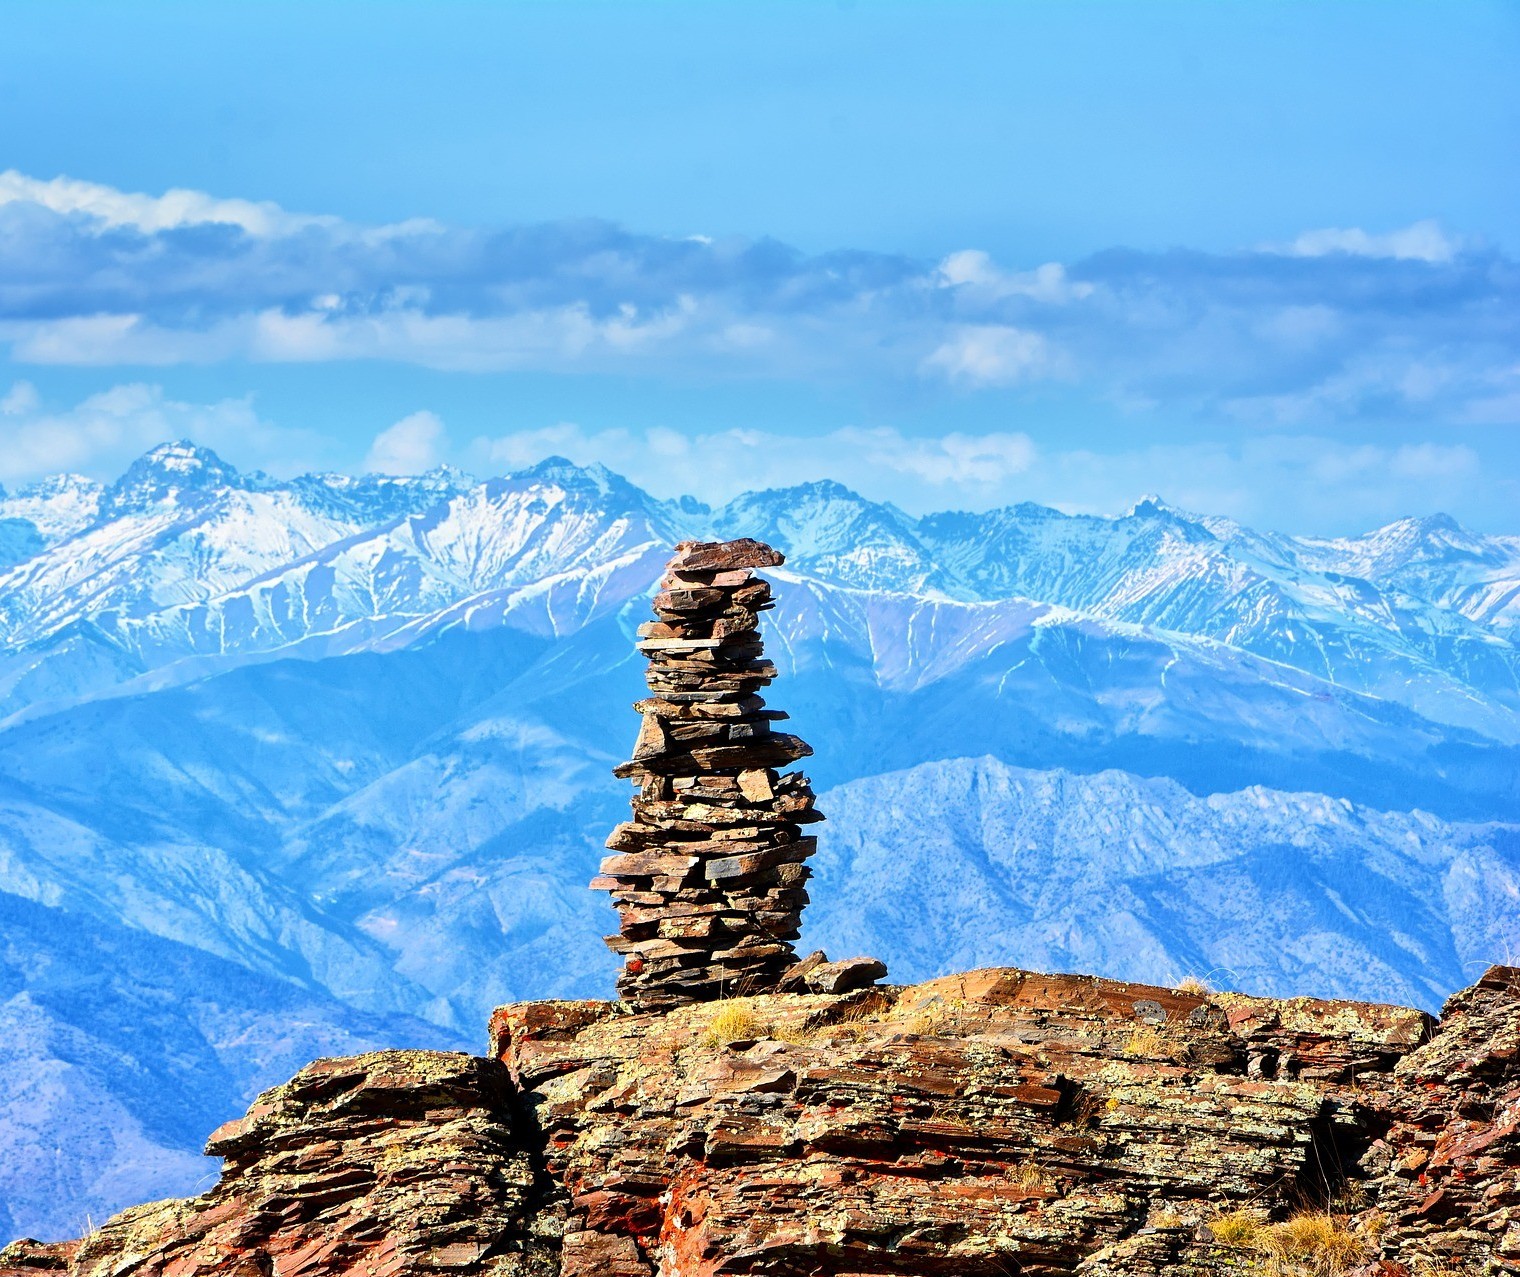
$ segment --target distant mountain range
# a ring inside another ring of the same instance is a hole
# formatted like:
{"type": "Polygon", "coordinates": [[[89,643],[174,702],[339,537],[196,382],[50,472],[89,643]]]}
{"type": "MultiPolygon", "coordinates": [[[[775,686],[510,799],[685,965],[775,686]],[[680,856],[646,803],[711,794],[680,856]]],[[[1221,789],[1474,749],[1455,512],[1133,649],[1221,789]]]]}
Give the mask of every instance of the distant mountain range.
{"type": "Polygon", "coordinates": [[[828,483],[748,494],[720,508],[654,498],[607,471],[556,460],[484,483],[447,468],[414,478],[242,475],[209,451],[181,442],[154,449],[111,486],[63,475],[0,498],[0,1207],[0,1234],[67,1235],[125,1203],[192,1189],[210,1168],[196,1155],[204,1132],[313,1055],[383,1044],[478,1047],[488,1007],[509,998],[610,993],[612,912],[585,888],[628,793],[608,772],[631,745],[641,670],[630,643],[670,544],[681,537],[758,536],[788,551],[765,639],[782,673],[771,698],[817,751],[810,770],[826,815],[804,945],[881,955],[902,980],[993,961],[1168,982],[1190,974],[1257,992],[1311,992],[1434,1004],[1484,966],[1520,953],[1520,537],[1479,537],[1445,518],[1401,521],[1360,538],[1324,540],[1263,533],[1147,499],[1119,518],[1071,517],[1036,505],[916,518],[828,483]]]}

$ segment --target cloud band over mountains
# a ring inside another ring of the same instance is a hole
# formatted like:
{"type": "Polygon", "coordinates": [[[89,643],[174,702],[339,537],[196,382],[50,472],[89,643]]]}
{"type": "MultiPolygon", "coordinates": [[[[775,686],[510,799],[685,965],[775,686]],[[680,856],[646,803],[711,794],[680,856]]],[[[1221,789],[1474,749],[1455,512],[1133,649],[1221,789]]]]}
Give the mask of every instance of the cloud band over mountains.
{"type": "Polygon", "coordinates": [[[166,366],[234,361],[382,360],[460,371],[524,370],[925,384],[962,392],[1053,387],[1143,409],[1158,408],[1281,427],[1359,420],[1413,420],[1464,424],[1520,422],[1520,268],[1496,249],[1455,239],[1431,222],[1384,233],[1352,228],[1307,231],[1292,242],[1231,253],[1108,251],[1073,262],[1012,269],[971,248],[930,263],[871,251],[806,254],[775,241],[660,237],[590,220],[482,231],[421,220],[377,227],[183,190],[152,197],[62,178],[47,181],[0,173],[0,341],[17,365],[166,366]]]}

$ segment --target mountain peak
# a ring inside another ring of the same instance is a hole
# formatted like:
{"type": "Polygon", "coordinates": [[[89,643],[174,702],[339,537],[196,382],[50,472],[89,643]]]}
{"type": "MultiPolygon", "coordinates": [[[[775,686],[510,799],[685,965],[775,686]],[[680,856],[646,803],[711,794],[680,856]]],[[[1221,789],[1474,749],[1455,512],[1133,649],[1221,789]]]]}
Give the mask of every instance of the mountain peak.
{"type": "Polygon", "coordinates": [[[148,451],[140,460],[165,470],[189,473],[211,468],[232,469],[219,456],[210,449],[187,439],[182,439],[158,445],[148,451]]]}
{"type": "Polygon", "coordinates": [[[1467,531],[1451,516],[1443,512],[1438,512],[1420,518],[1418,522],[1425,531],[1443,531],[1464,533],[1467,531]]]}
{"type": "Polygon", "coordinates": [[[1367,542],[1380,542],[1392,544],[1445,546],[1454,543],[1463,544],[1480,539],[1448,514],[1438,512],[1421,516],[1407,516],[1380,527],[1358,539],[1367,542]]]}
{"type": "Polygon", "coordinates": [[[97,494],[103,490],[103,484],[86,476],[70,472],[61,472],[46,476],[26,485],[15,494],[16,498],[29,499],[43,499],[72,494],[97,494]]]}
{"type": "Polygon", "coordinates": [[[1351,554],[1358,564],[1356,570],[1363,574],[1393,571],[1419,563],[1426,564],[1465,562],[1503,562],[1508,556],[1497,543],[1464,527],[1450,515],[1440,512],[1422,516],[1407,516],[1359,537],[1328,540],[1323,544],[1337,546],[1342,552],[1351,554]]]}
{"type": "Polygon", "coordinates": [[[1136,517],[1157,516],[1192,521],[1197,517],[1173,505],[1157,494],[1150,493],[1143,496],[1126,511],[1124,517],[1136,517]]]}
{"type": "Polygon", "coordinates": [[[831,479],[819,479],[796,484],[783,488],[773,488],[743,493],[730,504],[736,505],[746,502],[762,502],[784,505],[795,505],[805,501],[824,503],[845,503],[857,506],[878,506],[884,504],[871,501],[839,481],[831,479]]]}
{"type": "Polygon", "coordinates": [[[631,496],[642,502],[646,495],[625,478],[596,461],[588,465],[580,465],[562,456],[552,455],[524,468],[510,473],[512,480],[557,485],[572,493],[594,493],[602,497],[618,494],[626,498],[631,496]]]}
{"type": "Polygon", "coordinates": [[[605,466],[598,462],[583,467],[561,455],[554,454],[514,472],[514,476],[549,481],[568,481],[574,483],[582,482],[588,478],[604,481],[615,476],[605,466]]]}
{"type": "Polygon", "coordinates": [[[1436,546],[1467,550],[1481,547],[1484,539],[1465,527],[1449,514],[1438,512],[1415,519],[1412,523],[1421,539],[1436,546]]]}
{"type": "Polygon", "coordinates": [[[1206,521],[1202,516],[1175,506],[1154,494],[1146,494],[1121,517],[1125,519],[1152,520],[1165,525],[1188,541],[1207,541],[1215,538],[1206,521]]]}
{"type": "Polygon", "coordinates": [[[463,489],[475,486],[477,481],[473,475],[451,464],[441,463],[417,476],[419,482],[430,486],[463,489]]]}
{"type": "Polygon", "coordinates": [[[186,495],[204,494],[228,488],[245,488],[249,483],[236,469],[208,448],[183,439],[158,445],[136,460],[108,490],[102,508],[112,514],[136,511],[166,502],[181,502],[186,495]]]}

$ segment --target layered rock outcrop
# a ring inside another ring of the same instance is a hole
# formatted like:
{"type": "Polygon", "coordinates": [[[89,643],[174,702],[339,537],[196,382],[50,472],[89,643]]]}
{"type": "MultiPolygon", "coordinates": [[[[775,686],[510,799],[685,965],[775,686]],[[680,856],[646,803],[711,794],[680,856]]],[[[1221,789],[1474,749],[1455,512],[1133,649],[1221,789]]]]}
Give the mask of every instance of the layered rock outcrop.
{"type": "Polygon", "coordinates": [[[226,1159],[217,1186],[201,1198],[160,1202],[128,1210],[80,1240],[49,1245],[21,1242],[0,1253],[0,1272],[8,1276],[49,1272],[88,1276],[225,1274],[229,1277],[388,1277],[393,1274],[453,1274],[459,1277],[551,1277],[559,1272],[559,1190],[543,1176],[537,1145],[506,1070],[496,1061],[445,1052],[397,1051],[317,1061],[285,1085],[262,1094],[246,1114],[211,1135],[206,1153],[226,1159]]]}
{"type": "Polygon", "coordinates": [[[620,914],[620,1001],[528,1002],[497,1010],[488,1058],[407,1050],[316,1062],[212,1135],[206,1151],[225,1160],[219,1183],[203,1197],[133,1208],[75,1242],[17,1242],[0,1253],[0,1277],[396,1277],[410,1273],[486,1277],[1003,1277],[1008,1274],[1139,1274],[1411,1277],[1520,1271],[1520,969],[1496,967],[1449,1002],[1440,1021],[1409,1008],[1309,999],[1280,1000],[994,968],[905,987],[871,987],[886,971],[875,959],[794,958],[816,812],[806,777],[777,770],[810,752],[799,739],[776,731],[757,691],[772,678],[757,632],[770,587],[752,574],[782,557],[756,541],[679,545],[640,640],[651,661],[635,757],[617,771],[641,784],[631,820],[614,831],[601,878],[620,914]]]}
{"type": "Polygon", "coordinates": [[[717,1277],[721,1274],[878,1275],[1343,1273],[1401,1277],[1520,1272],[1520,970],[1497,967],[1449,1002],[1440,1021],[1406,1008],[1307,999],[1273,1000],[994,968],[906,988],[760,996],[640,1013],[618,1002],[541,1002],[502,1007],[493,1019],[493,1060],[406,1051],[317,1063],[213,1136],[210,1150],[228,1158],[220,1184],[203,1198],[130,1210],[79,1243],[14,1245],[0,1256],[0,1277],[49,1271],[76,1277],[213,1274],[319,1277],[354,1273],[566,1274],[570,1277],[717,1277]]]}
{"type": "Polygon", "coordinates": [[[495,1020],[496,1046],[528,1100],[537,1105],[549,1167],[571,1193],[563,1272],[586,1277],[611,1263],[623,1274],[836,1273],[1059,1273],[1086,1269],[1141,1273],[1225,1261],[1207,1239],[1207,1221],[1240,1208],[1278,1210],[1339,1192],[1379,1134],[1367,1102],[1395,1085],[1393,1068],[1429,1034],[1428,1016],[1399,1008],[1206,996],[1099,980],[990,969],[909,988],[831,997],[763,998],[652,1017],[609,1014],[604,1003],[532,1004],[502,1009],[495,1020]]]}

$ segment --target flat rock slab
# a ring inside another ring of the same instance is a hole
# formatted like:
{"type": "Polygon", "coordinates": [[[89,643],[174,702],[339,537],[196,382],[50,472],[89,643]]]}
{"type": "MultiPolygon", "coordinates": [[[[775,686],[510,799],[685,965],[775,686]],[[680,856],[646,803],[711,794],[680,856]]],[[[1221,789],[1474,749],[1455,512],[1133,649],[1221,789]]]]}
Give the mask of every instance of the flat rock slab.
{"type": "Polygon", "coordinates": [[[887,976],[887,967],[881,960],[865,957],[859,957],[839,961],[819,963],[802,974],[801,979],[807,989],[814,993],[839,994],[869,988],[887,976]]]}
{"type": "Polygon", "coordinates": [[[725,542],[682,542],[677,545],[675,555],[668,566],[668,570],[682,573],[715,572],[745,568],[752,569],[781,566],[785,561],[784,553],[748,537],[725,542]]]}

